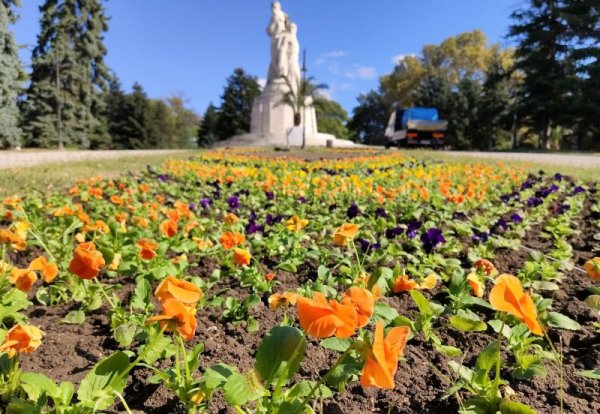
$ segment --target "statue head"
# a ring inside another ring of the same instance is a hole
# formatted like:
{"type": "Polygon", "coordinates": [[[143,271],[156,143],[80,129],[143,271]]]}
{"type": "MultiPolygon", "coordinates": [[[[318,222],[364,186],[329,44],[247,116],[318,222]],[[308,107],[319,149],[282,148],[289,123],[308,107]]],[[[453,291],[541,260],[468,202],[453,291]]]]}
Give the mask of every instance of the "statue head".
{"type": "Polygon", "coordinates": [[[281,4],[277,1],[273,1],[272,4],[272,9],[275,11],[277,11],[281,10],[281,4]]]}

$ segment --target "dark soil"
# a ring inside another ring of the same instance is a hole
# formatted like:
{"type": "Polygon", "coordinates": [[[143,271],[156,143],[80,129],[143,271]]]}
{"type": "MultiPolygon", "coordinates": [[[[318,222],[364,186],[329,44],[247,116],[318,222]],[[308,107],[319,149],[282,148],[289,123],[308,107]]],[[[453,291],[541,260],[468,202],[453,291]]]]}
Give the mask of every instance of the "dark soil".
{"type": "MultiPolygon", "coordinates": [[[[396,388],[392,390],[364,389],[355,383],[322,403],[322,413],[329,414],[403,413],[453,413],[459,409],[455,397],[444,400],[439,399],[450,385],[449,378],[456,378],[446,363],[451,359],[442,355],[417,335],[407,345],[395,377],[396,388]]],[[[105,308],[88,316],[82,325],[68,325],[60,322],[70,309],[65,306],[50,307],[31,306],[28,316],[32,324],[43,327],[46,334],[43,344],[36,352],[21,358],[24,370],[40,372],[58,381],[79,382],[94,364],[118,348],[111,335],[105,308]]],[[[598,368],[600,364],[600,341],[591,324],[600,320],[582,301],[586,296],[585,288],[592,285],[592,281],[578,270],[565,272],[560,291],[552,293],[552,310],[563,313],[579,322],[583,328],[577,332],[552,329],[550,335],[556,347],[562,350],[564,358],[564,405],[566,413],[583,414],[600,412],[600,382],[577,375],[578,371],[598,368]]],[[[258,332],[248,333],[244,323],[221,322],[221,308],[207,307],[198,311],[197,340],[204,342],[205,350],[201,356],[200,367],[206,367],[219,362],[234,365],[244,372],[252,368],[256,350],[262,338],[269,329],[280,322],[282,316],[261,303],[250,311],[260,324],[258,332]]],[[[558,413],[560,395],[560,371],[548,362],[546,376],[529,381],[515,381],[503,370],[503,378],[510,380],[510,386],[515,392],[514,399],[528,404],[541,413],[558,413]]],[[[137,369],[132,372],[124,397],[134,413],[181,413],[173,394],[163,387],[148,385],[145,380],[152,374],[146,369],[137,369]]],[[[471,367],[479,352],[496,337],[491,333],[463,333],[448,327],[442,318],[437,325],[437,334],[445,344],[460,347],[465,354],[459,359],[471,367]]],[[[307,355],[297,375],[298,379],[316,379],[330,368],[339,354],[320,347],[316,340],[309,340],[307,355]]],[[[592,251],[598,243],[592,237],[598,230],[593,221],[588,203],[577,228],[581,231],[569,240],[574,249],[574,262],[580,266],[593,255],[592,251]]],[[[499,249],[495,263],[500,272],[516,273],[528,258],[527,251],[499,249]]],[[[297,275],[278,271],[276,278],[280,283],[275,291],[293,290],[312,277],[316,269],[306,268],[297,275]]],[[[404,315],[414,319],[416,309],[408,294],[381,299],[404,315]]],[[[526,246],[544,251],[549,242],[541,238],[539,229],[532,229],[522,242],[526,246]]],[[[217,265],[212,259],[201,259],[190,273],[202,276],[209,276],[217,265]]],[[[214,288],[214,292],[229,286],[228,296],[243,298],[249,294],[232,279],[214,288]]],[[[220,395],[215,395],[208,413],[232,413],[220,395]]],[[[110,413],[125,412],[118,404],[110,413]]]]}

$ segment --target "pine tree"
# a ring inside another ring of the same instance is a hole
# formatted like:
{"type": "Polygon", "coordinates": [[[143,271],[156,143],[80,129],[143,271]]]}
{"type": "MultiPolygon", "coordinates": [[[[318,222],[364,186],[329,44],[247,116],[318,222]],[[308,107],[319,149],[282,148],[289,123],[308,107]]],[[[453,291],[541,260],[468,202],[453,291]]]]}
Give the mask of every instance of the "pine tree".
{"type": "Polygon", "coordinates": [[[104,109],[101,93],[107,89],[109,78],[108,71],[103,60],[106,53],[102,37],[107,28],[106,20],[100,0],[46,0],[40,8],[42,13],[40,33],[32,55],[32,65],[31,82],[27,93],[24,126],[32,145],[46,147],[65,144],[87,148],[91,146],[104,146],[109,137],[101,120],[104,109]]]}
{"type": "Polygon", "coordinates": [[[218,108],[214,106],[211,102],[208,106],[202,118],[198,132],[198,141],[197,139],[198,146],[207,147],[219,140],[218,130],[219,118],[219,113],[218,108]]]}
{"type": "Polygon", "coordinates": [[[257,78],[246,74],[242,68],[236,68],[233,73],[227,80],[223,95],[221,97],[221,105],[218,126],[218,133],[221,140],[226,139],[232,136],[249,132],[250,128],[252,106],[255,98],[259,96],[261,90],[257,78]]]}
{"type": "Polygon", "coordinates": [[[511,15],[517,22],[510,27],[510,36],[516,39],[518,43],[515,53],[516,59],[515,67],[525,74],[521,96],[521,111],[529,114],[530,122],[534,129],[540,135],[540,146],[545,147],[549,137],[549,128],[568,121],[572,114],[569,110],[572,106],[572,92],[571,88],[574,83],[574,70],[570,61],[566,57],[570,52],[569,40],[569,31],[563,15],[563,0],[529,0],[529,7],[518,10],[511,15]]]}
{"type": "Polygon", "coordinates": [[[19,0],[0,0],[0,148],[15,147],[20,145],[21,130],[18,126],[19,122],[19,110],[17,104],[17,98],[20,93],[24,76],[22,69],[21,63],[18,57],[18,50],[14,41],[13,34],[9,29],[9,24],[14,24],[17,20],[17,16],[13,7],[20,6],[19,0]]]}

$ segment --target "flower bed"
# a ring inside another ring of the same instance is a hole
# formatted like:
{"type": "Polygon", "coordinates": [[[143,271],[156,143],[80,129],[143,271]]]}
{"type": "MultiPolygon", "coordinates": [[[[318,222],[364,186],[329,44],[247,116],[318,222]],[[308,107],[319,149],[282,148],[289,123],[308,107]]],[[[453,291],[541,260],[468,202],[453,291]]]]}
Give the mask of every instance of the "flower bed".
{"type": "Polygon", "coordinates": [[[600,209],[598,183],[584,183],[562,175],[531,174],[500,164],[472,165],[417,162],[395,152],[355,151],[278,157],[264,151],[210,151],[191,161],[169,161],[161,168],[111,181],[93,178],[78,183],[67,192],[9,197],[2,202],[0,230],[0,411],[65,413],[110,412],[355,413],[374,412],[405,413],[440,412],[505,413],[554,412],[585,413],[598,411],[600,277],[600,209]]]}

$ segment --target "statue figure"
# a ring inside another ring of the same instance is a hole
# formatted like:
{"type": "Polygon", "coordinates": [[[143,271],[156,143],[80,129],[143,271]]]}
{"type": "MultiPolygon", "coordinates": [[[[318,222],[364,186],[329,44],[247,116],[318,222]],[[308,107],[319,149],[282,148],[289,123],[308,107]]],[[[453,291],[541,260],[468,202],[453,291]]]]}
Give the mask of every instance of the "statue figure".
{"type": "Polygon", "coordinates": [[[272,17],[266,32],[271,38],[271,61],[268,74],[267,82],[268,84],[279,78],[287,77],[294,89],[296,88],[300,81],[300,67],[299,62],[300,46],[297,37],[297,25],[291,22],[288,15],[283,12],[279,1],[272,2],[272,17]]]}
{"type": "Polygon", "coordinates": [[[281,10],[280,2],[276,1],[272,3],[272,17],[267,30],[268,35],[271,37],[271,61],[269,69],[267,83],[269,83],[287,73],[287,66],[286,51],[282,49],[287,45],[284,40],[286,33],[286,21],[288,20],[288,16],[281,10]]]}
{"type": "Polygon", "coordinates": [[[285,35],[287,46],[286,45],[287,55],[287,76],[293,88],[296,89],[299,84],[301,77],[301,71],[299,62],[300,56],[300,46],[297,37],[297,25],[290,22],[288,28],[286,36],[285,35]]]}

